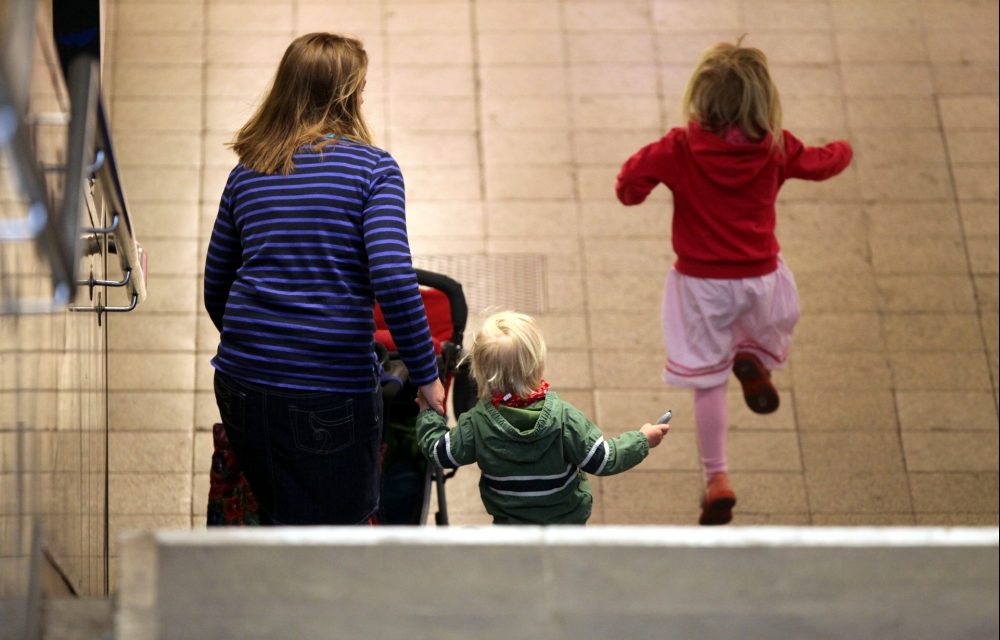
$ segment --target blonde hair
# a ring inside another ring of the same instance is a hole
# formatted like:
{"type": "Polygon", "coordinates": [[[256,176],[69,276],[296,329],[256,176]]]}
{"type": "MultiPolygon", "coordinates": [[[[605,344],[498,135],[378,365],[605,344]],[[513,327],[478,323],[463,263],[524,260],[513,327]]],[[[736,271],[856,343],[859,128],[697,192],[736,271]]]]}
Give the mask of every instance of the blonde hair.
{"type": "Polygon", "coordinates": [[[259,173],[268,174],[289,174],[294,170],[293,155],[303,146],[312,142],[316,150],[335,143],[338,137],[350,137],[368,144],[372,144],[372,134],[363,117],[361,109],[368,59],[362,43],[357,39],[330,33],[310,33],[295,39],[287,48],[279,64],[271,87],[254,114],[238,132],[231,146],[245,166],[259,173]]]}
{"type": "Polygon", "coordinates": [[[510,392],[522,396],[527,396],[541,383],[546,353],[545,342],[533,318],[525,314],[508,311],[503,311],[489,316],[477,333],[467,358],[471,361],[472,374],[478,386],[479,398],[486,400],[497,394],[510,392]]]}
{"type": "Polygon", "coordinates": [[[702,56],[688,83],[682,105],[682,111],[687,120],[696,122],[705,129],[721,134],[730,126],[737,125],[750,139],[761,140],[771,133],[774,146],[781,149],[781,107],[779,93],[771,78],[765,54],[759,49],[741,46],[742,35],[736,44],[720,43],[707,50],[702,56]]]}

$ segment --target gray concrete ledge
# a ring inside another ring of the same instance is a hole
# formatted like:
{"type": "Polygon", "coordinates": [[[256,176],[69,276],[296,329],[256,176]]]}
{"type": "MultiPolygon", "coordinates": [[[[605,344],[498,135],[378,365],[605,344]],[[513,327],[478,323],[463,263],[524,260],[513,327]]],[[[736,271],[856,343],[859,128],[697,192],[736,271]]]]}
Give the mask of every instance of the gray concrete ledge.
{"type": "Polygon", "coordinates": [[[598,638],[905,638],[909,640],[996,638],[998,629],[998,528],[743,528],[709,529],[689,527],[477,527],[473,528],[307,528],[149,532],[123,535],[117,637],[122,639],[209,638],[503,638],[579,639],[598,638]]]}

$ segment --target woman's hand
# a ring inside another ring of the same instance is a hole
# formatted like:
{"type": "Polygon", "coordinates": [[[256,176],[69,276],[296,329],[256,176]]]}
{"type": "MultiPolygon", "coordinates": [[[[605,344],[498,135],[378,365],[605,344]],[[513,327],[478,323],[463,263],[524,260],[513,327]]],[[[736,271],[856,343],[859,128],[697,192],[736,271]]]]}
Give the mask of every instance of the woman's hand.
{"type": "Polygon", "coordinates": [[[432,382],[421,386],[417,395],[416,401],[421,411],[425,410],[429,408],[441,415],[445,415],[445,390],[440,380],[437,379],[432,382]]]}

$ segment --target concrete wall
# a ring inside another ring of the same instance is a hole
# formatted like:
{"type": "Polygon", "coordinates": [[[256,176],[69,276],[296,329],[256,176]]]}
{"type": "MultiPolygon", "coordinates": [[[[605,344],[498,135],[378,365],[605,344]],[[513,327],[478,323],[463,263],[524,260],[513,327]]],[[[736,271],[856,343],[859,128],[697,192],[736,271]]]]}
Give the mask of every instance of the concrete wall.
{"type": "Polygon", "coordinates": [[[715,530],[679,527],[525,528],[377,529],[322,528],[139,533],[123,537],[117,634],[121,639],[216,638],[475,638],[479,640],[521,638],[567,639],[608,638],[836,638],[977,639],[997,637],[997,529],[890,529],[758,528],[715,530]]]}

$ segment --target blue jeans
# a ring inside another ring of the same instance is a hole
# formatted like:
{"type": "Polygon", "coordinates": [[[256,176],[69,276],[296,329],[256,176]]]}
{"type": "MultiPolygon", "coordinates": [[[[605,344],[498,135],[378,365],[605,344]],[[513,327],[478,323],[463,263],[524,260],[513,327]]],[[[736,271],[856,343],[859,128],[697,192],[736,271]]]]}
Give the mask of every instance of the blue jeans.
{"type": "Polygon", "coordinates": [[[379,509],[380,471],[379,454],[383,424],[381,388],[374,372],[375,391],[359,394],[301,392],[267,387],[242,381],[215,371],[215,395],[229,442],[259,504],[262,524],[284,525],[355,524],[365,523],[379,509]]]}

